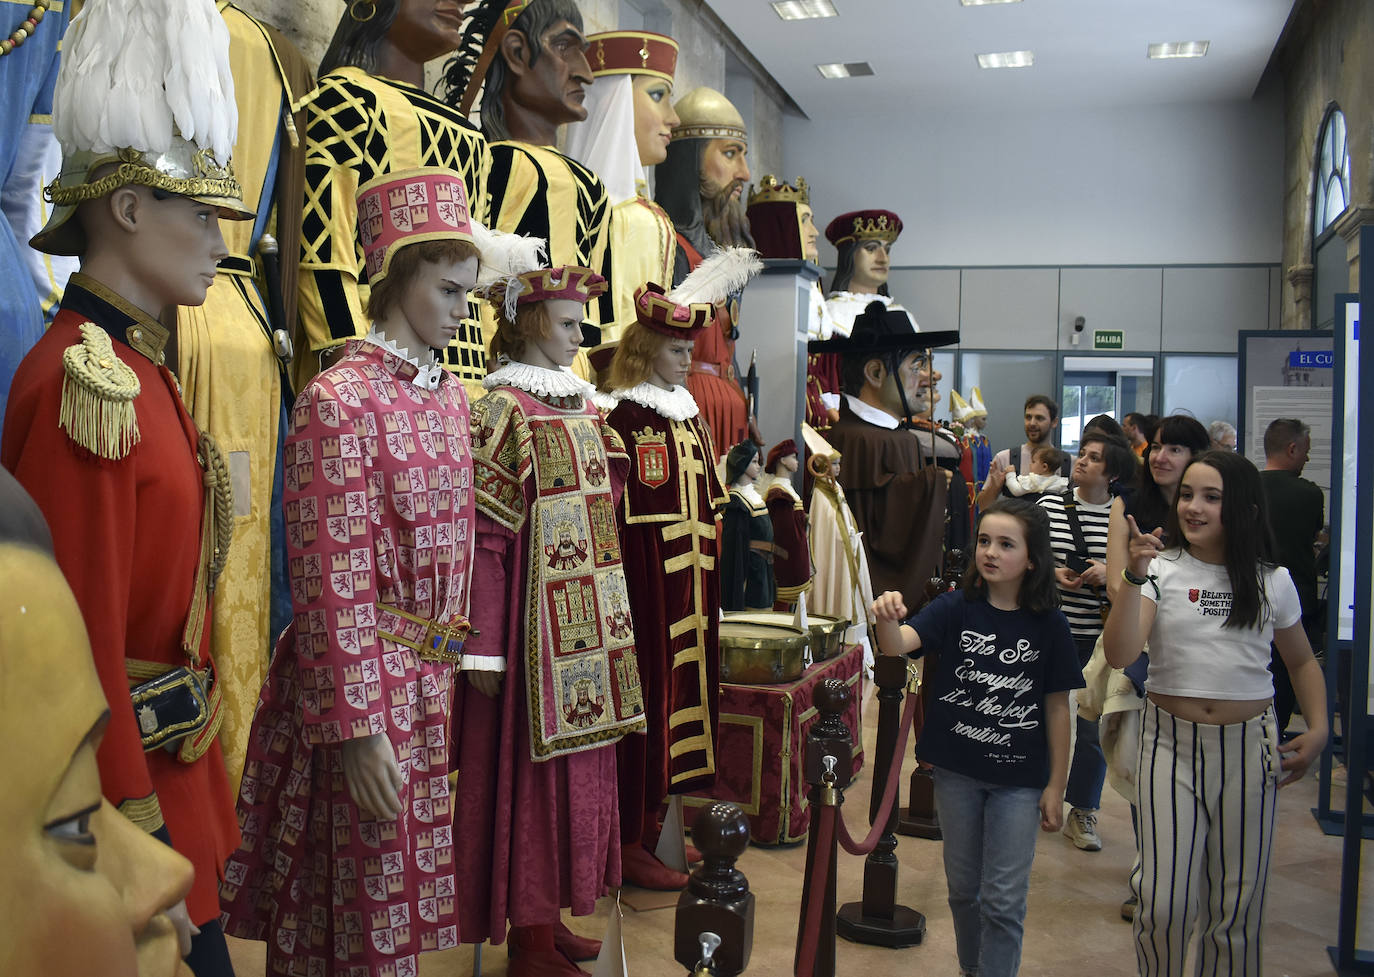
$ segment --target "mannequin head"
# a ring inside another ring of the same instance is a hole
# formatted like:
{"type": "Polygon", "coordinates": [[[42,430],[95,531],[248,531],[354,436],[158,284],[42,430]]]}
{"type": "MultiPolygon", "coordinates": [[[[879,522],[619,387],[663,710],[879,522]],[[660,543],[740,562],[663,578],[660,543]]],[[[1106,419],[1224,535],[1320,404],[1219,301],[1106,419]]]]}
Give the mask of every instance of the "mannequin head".
{"type": "Polygon", "coordinates": [[[0,850],[0,972],[18,974],[99,974],[111,977],[184,977],[190,973],[180,959],[176,934],[165,912],[186,896],[192,880],[191,863],[126,819],[102,797],[95,753],[108,719],[108,707],[93,665],[81,613],[56,564],[45,554],[15,543],[0,543],[0,576],[11,583],[0,596],[0,646],[6,650],[0,665],[0,740],[10,747],[5,791],[0,792],[0,827],[7,842],[0,850]]]}
{"type": "Polygon", "coordinates": [[[663,162],[666,157],[673,127],[678,124],[679,119],[671,101],[673,82],[655,75],[639,74],[633,76],[635,139],[640,162],[647,167],[663,162]]]}
{"type": "Polygon", "coordinates": [[[509,283],[502,281],[487,291],[486,296],[495,309],[497,327],[489,342],[489,356],[555,370],[572,365],[580,347],[586,303],[605,293],[607,281],[592,270],[573,266],[540,269],[519,275],[509,283]]]}
{"type": "Polygon", "coordinates": [[[758,446],[753,441],[745,440],[732,447],[726,457],[725,468],[728,484],[732,487],[742,487],[753,484],[761,474],[760,452],[758,446]]]}
{"type": "Polygon", "coordinates": [[[582,16],[573,0],[532,0],[500,38],[485,79],[481,110],[482,130],[489,140],[515,139],[540,145],[554,145],[559,125],[585,119],[585,87],[593,84],[592,70],[587,58],[582,16]]]}
{"type": "MultiPolygon", "coordinates": [[[[124,185],[79,206],[76,217],[85,240],[81,269],[154,318],[166,307],[176,305],[201,306],[215,277],[217,263],[229,254],[219,226],[219,209],[189,197],[136,185],[124,185]]],[[[96,179],[115,168],[110,165],[97,171],[96,179]]]]}
{"type": "Polygon", "coordinates": [[[390,272],[369,294],[367,314],[381,333],[414,356],[419,356],[424,348],[443,349],[449,345],[463,320],[469,316],[468,292],[475,286],[479,263],[478,248],[471,242],[452,240],[422,242],[400,249],[391,263],[390,272]]]}
{"type": "Polygon", "coordinates": [[[788,480],[797,472],[799,465],[796,443],[791,438],[776,445],[769,451],[764,468],[768,473],[788,480]]]}
{"type": "Polygon", "coordinates": [[[877,294],[879,289],[887,285],[890,267],[890,254],[888,245],[880,241],[867,240],[856,244],[852,252],[853,269],[849,284],[849,291],[872,294],[877,294]]]}
{"type": "Polygon", "coordinates": [[[668,298],[661,285],[647,282],[634,293],[636,319],[626,330],[617,346],[605,386],[609,390],[626,389],[647,381],[664,390],[685,384],[691,365],[691,355],[696,338],[711,321],[716,307],[702,302],[682,306],[668,298]]]}
{"type": "Polygon", "coordinates": [[[702,86],[687,93],[674,105],[679,118],[666,158],[657,170],[656,199],[681,231],[691,238],[694,227],[703,226],[706,239],[697,243],[753,247],[742,194],[749,179],[747,134],[742,116],[720,92],[702,86]]]}
{"type": "Polygon", "coordinates": [[[749,189],[747,214],[751,232],[762,257],[777,259],[807,259],[816,257],[816,229],[813,222],[808,186],[804,178],[798,176],[793,187],[772,174],[765,174],[757,186],[749,189]]]}
{"type": "Polygon", "coordinates": [[[818,242],[819,232],[814,222],[814,211],[809,203],[805,203],[798,206],[798,218],[801,230],[803,259],[819,264],[818,242]]]}
{"type": "Polygon", "coordinates": [[[914,414],[923,413],[931,408],[933,381],[929,358],[924,351],[906,351],[872,355],[850,354],[844,357],[842,365],[842,385],[845,392],[897,419],[904,416],[902,395],[898,390],[899,382],[905,395],[907,408],[914,414]]]}

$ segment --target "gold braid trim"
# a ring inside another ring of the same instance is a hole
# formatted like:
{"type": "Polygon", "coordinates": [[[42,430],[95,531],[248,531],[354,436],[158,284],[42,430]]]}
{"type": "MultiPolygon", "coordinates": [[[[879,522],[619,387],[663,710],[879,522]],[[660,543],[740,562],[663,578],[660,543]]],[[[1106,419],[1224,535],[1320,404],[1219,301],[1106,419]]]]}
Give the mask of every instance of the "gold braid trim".
{"type": "Polygon", "coordinates": [[[60,186],[60,180],[55,180],[44,191],[45,198],[57,206],[73,205],[101,197],[120,187],[135,184],[186,196],[241,198],[241,186],[235,178],[183,178],[171,177],[145,165],[125,162],[119,165],[113,172],[98,180],[69,187],[60,186]]]}
{"type": "Polygon", "coordinates": [[[73,442],[100,458],[119,460],[126,457],[140,438],[134,401],[141,391],[141,384],[134,371],[115,354],[108,333],[92,323],[84,322],[79,327],[83,342],[68,347],[63,353],[64,377],[60,401],[59,426],[67,431],[73,442]]]}
{"type": "Polygon", "coordinates": [[[155,793],[142,798],[124,800],[117,806],[119,811],[145,833],[152,833],[164,827],[164,822],[158,799],[155,793]]]}
{"type": "Polygon", "coordinates": [[[207,433],[201,432],[197,451],[201,457],[204,470],[204,485],[213,502],[207,499],[207,511],[210,523],[207,535],[213,539],[213,549],[209,555],[207,566],[208,576],[206,587],[212,593],[218,578],[225,566],[234,530],[233,501],[231,477],[222,453],[214,439],[207,433]]]}

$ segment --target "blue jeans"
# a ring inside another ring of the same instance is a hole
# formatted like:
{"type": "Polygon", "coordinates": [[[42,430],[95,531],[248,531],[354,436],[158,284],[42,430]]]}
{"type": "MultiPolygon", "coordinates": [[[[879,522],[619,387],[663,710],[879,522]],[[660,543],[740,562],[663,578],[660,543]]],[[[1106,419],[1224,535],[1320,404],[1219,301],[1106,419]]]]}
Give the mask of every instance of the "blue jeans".
{"type": "Polygon", "coordinates": [[[1066,799],[1072,807],[1088,810],[1097,810],[1100,806],[1102,792],[1107,768],[1099,737],[1099,721],[1087,720],[1079,716],[1076,720],[1076,737],[1066,789],[1066,799]]]}
{"type": "Polygon", "coordinates": [[[1029,878],[1039,826],[1040,789],[995,785],[937,767],[934,771],[935,798],[943,836],[943,854],[960,971],[979,977],[1015,977],[1019,968],[1029,878]]]}

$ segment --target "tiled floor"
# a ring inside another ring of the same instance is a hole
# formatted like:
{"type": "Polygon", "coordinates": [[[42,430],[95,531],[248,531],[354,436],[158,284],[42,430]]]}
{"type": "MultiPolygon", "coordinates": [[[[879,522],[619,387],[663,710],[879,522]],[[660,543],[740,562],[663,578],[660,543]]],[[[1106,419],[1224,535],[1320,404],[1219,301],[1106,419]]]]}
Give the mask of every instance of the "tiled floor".
{"type": "MultiPolygon", "coordinates": [[[[1060,835],[1041,835],[1033,868],[1021,974],[1029,977],[1125,977],[1136,973],[1129,925],[1118,918],[1131,859],[1131,830],[1128,804],[1108,787],[1099,824],[1105,848],[1097,853],[1080,852],[1060,835]]],[[[1309,813],[1318,795],[1315,771],[1302,781],[1281,791],[1278,834],[1267,904],[1265,977],[1315,977],[1334,973],[1325,948],[1335,942],[1342,839],[1324,836],[1309,813]]],[[[837,974],[954,976],[957,972],[938,842],[901,838],[897,852],[900,863],[898,901],[926,914],[928,930],[923,946],[890,951],[840,941],[837,952],[837,974]]],[[[738,861],[757,899],[750,977],[790,977],[798,923],[805,845],[781,849],[752,847],[738,861]]],[[[684,972],[672,959],[674,910],[625,907],[624,937],[630,977],[663,977],[684,972]]],[[[421,977],[464,977],[474,971],[471,947],[422,957],[421,977]]],[[[846,821],[856,838],[865,834],[870,782],[867,768],[847,794],[846,821]]],[[[860,899],[863,861],[841,852],[838,873],[839,902],[860,899]]],[[[230,940],[238,977],[261,977],[264,972],[263,945],[230,940]]],[[[569,921],[576,932],[599,937],[605,930],[611,900],[606,899],[595,916],[569,921]]],[[[505,945],[485,949],[482,973],[494,977],[506,974],[505,945]]],[[[1374,903],[1374,845],[1364,845],[1365,904],[1374,903]]],[[[866,748],[872,758],[877,705],[870,697],[865,707],[866,748]]],[[[1364,909],[1359,947],[1374,947],[1374,909],[1364,909]]],[[[637,905],[671,905],[672,898],[657,899],[638,892],[637,905]]],[[[913,763],[908,755],[904,779],[913,763]]]]}

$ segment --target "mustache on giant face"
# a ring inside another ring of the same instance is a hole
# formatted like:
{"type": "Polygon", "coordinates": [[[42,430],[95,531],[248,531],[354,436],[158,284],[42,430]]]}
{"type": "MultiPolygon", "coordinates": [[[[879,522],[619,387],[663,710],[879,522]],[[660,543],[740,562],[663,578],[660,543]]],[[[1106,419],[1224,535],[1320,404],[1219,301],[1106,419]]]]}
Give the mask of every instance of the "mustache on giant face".
{"type": "Polygon", "coordinates": [[[755,241],[752,236],[742,192],[737,198],[733,192],[744,187],[744,180],[733,180],[722,186],[702,177],[699,188],[703,215],[703,222],[710,239],[722,247],[755,247],[755,241]]]}

